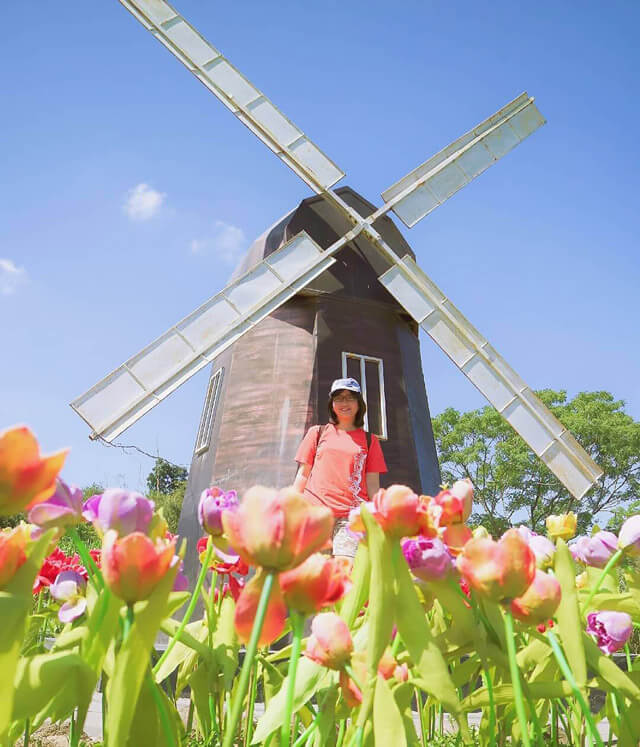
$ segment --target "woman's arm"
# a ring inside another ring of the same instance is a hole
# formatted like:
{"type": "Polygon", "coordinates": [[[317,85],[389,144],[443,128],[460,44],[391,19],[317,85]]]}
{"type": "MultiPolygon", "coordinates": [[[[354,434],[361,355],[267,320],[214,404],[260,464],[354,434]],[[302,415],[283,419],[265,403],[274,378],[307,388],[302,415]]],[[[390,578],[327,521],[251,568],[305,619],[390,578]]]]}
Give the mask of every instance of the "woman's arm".
{"type": "Polygon", "coordinates": [[[366,479],[367,493],[370,501],[372,500],[374,495],[380,488],[380,484],[379,473],[374,472],[366,473],[366,479]]]}
{"type": "Polygon", "coordinates": [[[293,488],[299,493],[301,494],[304,492],[311,469],[311,465],[304,463],[300,465],[293,484],[293,488]]]}

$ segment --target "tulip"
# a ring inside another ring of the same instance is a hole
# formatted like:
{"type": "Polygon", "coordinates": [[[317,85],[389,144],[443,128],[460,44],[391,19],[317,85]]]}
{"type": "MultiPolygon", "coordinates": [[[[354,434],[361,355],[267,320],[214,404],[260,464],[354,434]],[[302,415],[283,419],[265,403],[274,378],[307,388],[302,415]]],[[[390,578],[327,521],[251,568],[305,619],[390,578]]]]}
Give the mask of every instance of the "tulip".
{"type": "MultiPolygon", "coordinates": [[[[266,578],[265,573],[260,569],[257,574],[253,576],[242,590],[237,600],[234,619],[235,627],[238,637],[243,643],[247,643],[250,639],[255,620],[259,602],[266,578]]],[[[258,642],[260,646],[268,645],[278,638],[284,629],[287,611],[278,582],[276,581],[273,586],[269,599],[264,622],[258,642]]]]}
{"type": "Polygon", "coordinates": [[[442,508],[436,505],[430,497],[416,495],[410,488],[400,485],[393,485],[388,488],[378,490],[373,499],[373,516],[387,534],[392,537],[399,538],[406,536],[414,536],[420,533],[426,536],[435,536],[437,532],[437,518],[442,508]]]}
{"type": "Polygon", "coordinates": [[[389,647],[387,647],[384,652],[378,664],[378,672],[383,678],[387,680],[394,676],[399,681],[407,681],[408,677],[408,668],[406,663],[398,664],[389,647]]]}
{"type": "Polygon", "coordinates": [[[509,600],[522,595],[534,579],[536,567],[535,555],[515,528],[506,532],[498,542],[490,539],[472,539],[467,542],[457,560],[457,567],[463,577],[474,591],[495,601],[509,600]]]}
{"type": "Polygon", "coordinates": [[[175,541],[159,540],[153,541],[141,532],[136,531],[120,538],[114,529],[109,529],[104,537],[102,553],[102,570],[106,583],[115,594],[126,602],[131,603],[148,598],[156,586],[168,571],[174,561],[175,541]]]}
{"type": "Polygon", "coordinates": [[[150,527],[153,516],[154,502],[146,498],[142,494],[122,489],[109,489],[100,495],[94,496],[85,503],[83,515],[90,521],[103,533],[114,529],[121,537],[135,532],[146,534],[150,527]]]}
{"type": "Polygon", "coordinates": [[[66,623],[71,622],[81,616],[85,612],[87,605],[87,601],[84,595],[86,587],[86,581],[78,572],[71,570],[67,570],[59,573],[53,584],[49,587],[50,595],[57,601],[63,603],[58,612],[58,616],[61,622],[66,623]]]}
{"type": "Polygon", "coordinates": [[[26,525],[22,524],[17,527],[0,531],[0,589],[2,589],[11,581],[19,567],[25,562],[26,558],[25,550],[29,536],[29,530],[26,525]]]}
{"type": "Polygon", "coordinates": [[[342,696],[347,707],[352,708],[358,707],[362,703],[363,695],[359,686],[366,682],[367,676],[366,651],[357,651],[352,654],[350,665],[351,671],[359,682],[357,683],[350,677],[344,669],[340,671],[339,678],[339,684],[342,696]]]}
{"type": "Polygon", "coordinates": [[[451,494],[461,499],[463,503],[462,516],[462,521],[466,522],[469,518],[472,512],[474,491],[473,484],[469,478],[455,481],[449,490],[451,494]]]}
{"type": "Polygon", "coordinates": [[[449,552],[454,556],[458,556],[462,551],[464,547],[473,537],[472,531],[465,525],[461,523],[454,523],[444,528],[441,537],[442,541],[446,544],[449,552]]]}
{"type": "Polygon", "coordinates": [[[231,490],[226,493],[216,486],[205,490],[201,494],[198,507],[198,519],[204,531],[213,536],[219,536],[223,534],[222,519],[222,515],[223,511],[237,507],[238,503],[237,494],[235,490],[231,490]]]}
{"type": "Polygon", "coordinates": [[[640,513],[631,517],[624,522],[619,533],[618,544],[619,549],[623,550],[633,556],[640,556],[640,513]]]}
{"type": "Polygon", "coordinates": [[[480,525],[472,530],[472,537],[479,539],[491,539],[491,536],[487,529],[482,525],[480,525]]]}
{"type": "Polygon", "coordinates": [[[330,669],[341,670],[349,662],[353,649],[353,644],[348,626],[344,620],[335,613],[328,612],[316,615],[312,622],[311,629],[312,633],[308,640],[305,655],[312,660],[330,669]]]}
{"type": "Polygon", "coordinates": [[[56,488],[52,495],[32,508],[28,516],[29,522],[36,525],[42,529],[47,529],[53,527],[61,527],[78,524],[83,521],[83,493],[78,487],[68,485],[59,477],[56,482],[56,488]]]}
{"type": "Polygon", "coordinates": [[[546,520],[546,525],[548,534],[551,539],[560,539],[566,540],[570,539],[575,535],[577,524],[577,518],[573,511],[565,514],[548,516],[546,520]]]}
{"type": "Polygon", "coordinates": [[[346,558],[337,558],[316,553],[308,558],[301,564],[295,568],[280,574],[279,579],[286,603],[289,608],[305,615],[317,612],[323,607],[335,603],[343,597],[352,586],[349,576],[350,560],[346,558]]]}
{"type": "Polygon", "coordinates": [[[537,625],[545,622],[552,618],[561,601],[561,587],[556,578],[536,568],[533,581],[524,593],[511,601],[511,610],[514,618],[526,624],[537,625]]]}
{"type": "Polygon", "coordinates": [[[602,652],[609,655],[623,648],[632,634],[633,628],[632,618],[628,613],[615,611],[600,611],[588,614],[586,632],[593,636],[602,652]]]}
{"type": "Polygon", "coordinates": [[[26,427],[16,427],[0,433],[0,515],[11,515],[30,508],[49,497],[55,491],[55,480],[65,461],[68,451],[67,449],[45,457],[40,456],[38,444],[32,432],[26,427]]]}
{"type": "Polygon", "coordinates": [[[587,565],[599,568],[604,568],[609,560],[616,550],[618,539],[613,533],[606,531],[600,531],[591,537],[583,536],[578,538],[569,548],[574,559],[587,565]]]}
{"type": "Polygon", "coordinates": [[[439,526],[445,526],[455,523],[461,523],[464,521],[463,516],[465,508],[464,499],[445,488],[432,498],[433,503],[440,508],[439,515],[439,526]]]}
{"type": "Polygon", "coordinates": [[[528,527],[521,525],[518,529],[519,534],[523,537],[529,546],[535,554],[537,567],[541,569],[546,569],[552,565],[556,549],[554,544],[546,537],[537,534],[531,531],[528,527]]]}
{"type": "Polygon", "coordinates": [[[452,559],[443,542],[437,538],[418,537],[418,538],[405,540],[402,544],[402,551],[412,573],[418,578],[426,582],[441,580],[449,574],[453,567],[452,559]]]}
{"type": "Polygon", "coordinates": [[[230,543],[246,563],[258,565],[270,571],[280,571],[290,569],[301,563],[313,553],[325,547],[331,538],[334,521],[331,511],[323,506],[314,506],[291,488],[278,491],[258,486],[248,490],[237,508],[223,511],[222,520],[224,531],[230,543]]]}

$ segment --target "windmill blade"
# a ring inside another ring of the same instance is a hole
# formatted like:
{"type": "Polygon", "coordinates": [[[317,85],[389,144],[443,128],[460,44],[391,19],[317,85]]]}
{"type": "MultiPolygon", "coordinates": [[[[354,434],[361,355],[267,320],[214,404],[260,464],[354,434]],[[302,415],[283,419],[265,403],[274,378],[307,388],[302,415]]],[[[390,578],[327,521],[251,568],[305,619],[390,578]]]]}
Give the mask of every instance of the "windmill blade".
{"type": "Polygon", "coordinates": [[[123,5],[166,47],[265,144],[316,192],[320,193],[333,185],[345,175],[319,148],[217,50],[208,42],[164,0],[119,0],[123,5]]]}
{"type": "Polygon", "coordinates": [[[546,122],[534,104],[534,99],[525,92],[487,119],[408,174],[382,194],[386,209],[391,209],[410,228],[497,161],[546,122]]]}
{"type": "Polygon", "coordinates": [[[581,498],[604,473],[599,467],[518,375],[440,290],[419,268],[407,254],[379,278],[380,282],[398,301],[473,383],[563,484],[577,498],[581,498]]]}
{"type": "Polygon", "coordinates": [[[71,406],[93,429],[92,439],[99,437],[111,441],[203,367],[207,365],[228,346],[307,285],[313,279],[335,262],[305,232],[301,232],[243,276],[236,280],[111,373],[84,394],[72,402],[71,406]]]}

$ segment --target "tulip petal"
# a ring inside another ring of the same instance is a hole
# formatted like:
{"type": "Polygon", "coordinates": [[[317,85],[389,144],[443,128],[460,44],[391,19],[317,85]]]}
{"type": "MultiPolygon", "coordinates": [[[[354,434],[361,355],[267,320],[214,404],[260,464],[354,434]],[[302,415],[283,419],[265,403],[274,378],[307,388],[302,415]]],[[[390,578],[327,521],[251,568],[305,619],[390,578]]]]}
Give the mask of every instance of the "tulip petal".
{"type": "MultiPolygon", "coordinates": [[[[259,571],[244,587],[237,601],[234,620],[236,631],[240,640],[245,643],[249,640],[255,619],[260,598],[266,577],[265,573],[259,571]]],[[[278,580],[276,579],[270,596],[264,623],[259,640],[259,646],[268,645],[278,638],[284,629],[287,611],[282,595],[278,580]]]]}
{"type": "Polygon", "coordinates": [[[58,613],[58,616],[61,622],[66,623],[71,622],[81,616],[85,612],[87,605],[87,600],[83,597],[76,597],[66,602],[62,605],[58,613]]]}

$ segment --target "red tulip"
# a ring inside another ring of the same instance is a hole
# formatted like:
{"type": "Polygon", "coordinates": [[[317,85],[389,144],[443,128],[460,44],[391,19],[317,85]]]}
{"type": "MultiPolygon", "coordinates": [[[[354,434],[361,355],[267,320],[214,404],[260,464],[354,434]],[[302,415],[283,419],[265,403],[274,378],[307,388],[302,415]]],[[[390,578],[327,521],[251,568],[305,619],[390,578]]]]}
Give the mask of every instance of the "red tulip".
{"type": "Polygon", "coordinates": [[[524,593],[511,601],[511,610],[514,618],[526,624],[535,625],[546,623],[554,614],[561,601],[561,588],[559,582],[552,576],[536,568],[533,581],[524,593]]]}
{"type": "Polygon", "coordinates": [[[352,585],[349,576],[350,560],[346,558],[337,558],[317,553],[308,558],[300,565],[293,569],[280,574],[279,580],[288,608],[304,614],[310,614],[318,611],[324,606],[333,604],[343,597],[352,585]]]}
{"type": "MultiPolygon", "coordinates": [[[[249,641],[254,623],[259,602],[266,576],[262,571],[258,571],[243,588],[237,600],[234,619],[236,631],[240,640],[245,643],[249,641]]],[[[281,635],[284,629],[287,611],[277,579],[276,580],[270,595],[265,619],[259,640],[259,646],[268,645],[281,635]]]]}
{"type": "Polygon", "coordinates": [[[11,580],[20,566],[25,562],[26,558],[25,550],[29,536],[29,530],[27,526],[23,524],[13,529],[5,529],[0,532],[0,589],[4,588],[11,580]]]}
{"type": "Polygon", "coordinates": [[[65,461],[68,451],[67,449],[45,457],[40,456],[38,443],[30,430],[26,427],[16,427],[0,433],[0,515],[11,515],[32,507],[52,495],[56,487],[56,479],[65,461]]]}
{"type": "Polygon", "coordinates": [[[154,542],[142,532],[134,532],[119,539],[116,530],[109,530],[104,537],[102,553],[102,570],[106,583],[117,596],[130,603],[148,598],[153,590],[169,569],[175,556],[175,541],[159,539],[154,542]]]}
{"type": "Polygon", "coordinates": [[[235,550],[246,563],[260,566],[268,570],[282,571],[295,567],[316,551],[324,548],[331,537],[334,521],[331,511],[325,507],[312,505],[299,494],[290,488],[279,491],[257,486],[246,492],[238,508],[223,511],[222,521],[226,536],[235,550]]]}
{"type": "Polygon", "coordinates": [[[506,532],[498,542],[491,539],[474,538],[467,542],[457,560],[458,569],[472,590],[495,601],[520,597],[534,580],[536,565],[536,556],[516,529],[511,529],[506,532]]]}
{"type": "Polygon", "coordinates": [[[340,670],[349,662],[353,649],[353,643],[349,629],[345,621],[335,613],[329,612],[316,615],[312,622],[312,635],[308,638],[305,653],[307,657],[330,669],[340,670]]]}

